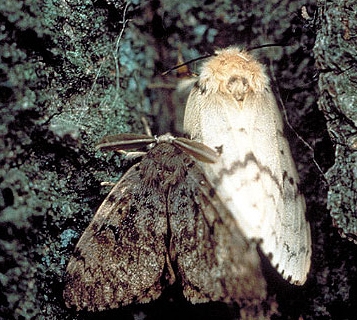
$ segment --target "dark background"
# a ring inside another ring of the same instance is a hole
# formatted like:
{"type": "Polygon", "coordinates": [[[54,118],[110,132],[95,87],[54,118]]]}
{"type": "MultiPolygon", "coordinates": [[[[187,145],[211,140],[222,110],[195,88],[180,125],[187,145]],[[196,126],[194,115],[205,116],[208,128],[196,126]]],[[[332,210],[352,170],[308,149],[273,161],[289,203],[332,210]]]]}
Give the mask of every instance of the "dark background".
{"type": "MultiPolygon", "coordinates": [[[[339,230],[354,238],[357,233],[356,210],[357,196],[356,143],[356,19],[357,5],[352,1],[266,1],[255,0],[247,1],[133,1],[126,3],[113,0],[85,1],[23,0],[0,2],[0,101],[1,105],[0,142],[0,319],[235,319],[238,313],[237,307],[216,303],[194,306],[186,302],[177,287],[169,288],[158,301],[98,314],[76,313],[67,310],[62,299],[63,273],[75,244],[109,189],[99,185],[103,181],[116,181],[133,163],[113,154],[103,155],[93,148],[103,135],[125,132],[142,133],[141,115],[148,118],[154,134],[180,131],[184,104],[174,91],[177,80],[175,72],[163,77],[161,73],[176,64],[179,53],[187,60],[229,45],[247,48],[274,43],[282,46],[257,49],[251,52],[266,66],[288,124],[286,128],[301,179],[301,185],[307,201],[307,216],[311,223],[313,242],[312,268],[307,284],[300,289],[286,284],[266,265],[268,288],[279,304],[280,319],[357,319],[357,282],[356,263],[357,245],[339,236],[339,230]],[[305,4],[309,17],[302,17],[301,9],[305,4]]],[[[196,72],[200,63],[193,63],[190,67],[196,72]]]]}

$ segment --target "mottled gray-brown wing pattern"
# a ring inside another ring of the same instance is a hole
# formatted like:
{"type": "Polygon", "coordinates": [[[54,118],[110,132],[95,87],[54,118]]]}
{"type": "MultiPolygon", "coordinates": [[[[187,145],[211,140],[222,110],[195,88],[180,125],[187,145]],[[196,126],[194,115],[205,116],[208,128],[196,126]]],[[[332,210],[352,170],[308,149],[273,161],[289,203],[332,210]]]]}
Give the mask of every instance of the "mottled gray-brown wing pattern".
{"type": "Polygon", "coordinates": [[[77,245],[73,256],[68,265],[66,275],[66,284],[64,292],[64,298],[68,307],[75,306],[77,310],[86,309],[93,311],[116,308],[136,301],[147,302],[158,297],[162,291],[161,278],[167,258],[167,252],[165,244],[167,224],[165,201],[165,195],[148,188],[144,179],[146,164],[145,162],[136,165],[129,170],[112,190],[97,211],[91,223],[84,232],[77,245]]]}
{"type": "Polygon", "coordinates": [[[134,302],[144,303],[157,298],[165,287],[177,280],[182,285],[184,296],[193,303],[201,303],[211,301],[238,302],[241,306],[252,305],[257,306],[266,296],[265,281],[261,273],[260,262],[255,243],[244,238],[235,220],[221,202],[194,159],[171,143],[160,143],[150,150],[140,163],[132,167],[115,186],[99,208],[92,221],[81,237],[67,268],[64,297],[68,307],[75,306],[78,310],[87,309],[92,311],[116,308],[134,302]]]}
{"type": "Polygon", "coordinates": [[[253,304],[260,303],[266,298],[266,283],[261,271],[260,258],[256,249],[256,243],[245,239],[235,219],[226,209],[196,163],[191,166],[184,181],[170,190],[168,197],[169,224],[171,232],[171,240],[170,255],[175,272],[183,287],[184,294],[192,303],[201,303],[209,301],[238,302],[241,306],[252,302],[253,304]]]}

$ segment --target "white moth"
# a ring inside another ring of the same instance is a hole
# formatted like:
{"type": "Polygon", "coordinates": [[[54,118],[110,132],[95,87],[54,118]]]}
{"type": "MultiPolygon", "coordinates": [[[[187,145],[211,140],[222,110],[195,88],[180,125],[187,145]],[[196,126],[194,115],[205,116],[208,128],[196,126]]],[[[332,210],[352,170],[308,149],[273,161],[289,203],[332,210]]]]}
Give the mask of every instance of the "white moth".
{"type": "Polygon", "coordinates": [[[284,135],[282,119],[263,66],[247,53],[236,48],[229,48],[218,51],[215,56],[205,63],[196,83],[191,91],[187,102],[184,120],[184,130],[194,139],[218,151],[221,155],[216,163],[205,163],[201,164],[208,179],[247,237],[261,240],[261,250],[269,257],[272,264],[284,278],[294,284],[301,285],[305,283],[310,266],[311,250],[311,240],[310,227],[305,217],[306,206],[304,198],[298,189],[299,177],[286,139],[284,135]]]}

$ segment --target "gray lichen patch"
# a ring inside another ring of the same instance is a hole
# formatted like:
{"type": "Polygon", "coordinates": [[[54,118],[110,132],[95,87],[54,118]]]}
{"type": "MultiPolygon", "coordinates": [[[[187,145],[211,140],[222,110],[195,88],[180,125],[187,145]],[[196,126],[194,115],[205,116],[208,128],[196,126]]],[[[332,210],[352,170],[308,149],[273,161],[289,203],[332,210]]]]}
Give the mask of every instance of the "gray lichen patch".
{"type": "Polygon", "coordinates": [[[357,240],[357,179],[356,164],[357,156],[354,141],[357,131],[357,110],[356,105],[357,101],[356,68],[356,34],[357,26],[354,12],[357,10],[356,2],[351,1],[347,3],[334,5],[321,4],[320,24],[325,26],[318,32],[314,51],[317,66],[320,71],[319,83],[320,93],[319,106],[327,121],[327,126],[331,139],[335,146],[335,163],[328,171],[326,175],[329,188],[328,199],[328,207],[336,225],[340,230],[342,235],[346,235],[352,240],[357,240]]]}

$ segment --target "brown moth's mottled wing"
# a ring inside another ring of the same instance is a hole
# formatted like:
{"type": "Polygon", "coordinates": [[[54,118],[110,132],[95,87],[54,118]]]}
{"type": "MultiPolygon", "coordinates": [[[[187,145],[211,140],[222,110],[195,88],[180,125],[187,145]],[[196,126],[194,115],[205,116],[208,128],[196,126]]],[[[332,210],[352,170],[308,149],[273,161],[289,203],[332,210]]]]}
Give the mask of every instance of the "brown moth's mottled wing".
{"type": "Polygon", "coordinates": [[[262,301],[266,296],[266,282],[261,272],[260,259],[254,242],[248,242],[242,234],[234,217],[227,211],[202,173],[199,166],[191,163],[191,168],[187,171],[187,175],[183,183],[173,187],[168,197],[168,207],[170,228],[172,233],[170,252],[171,261],[177,276],[182,283],[184,294],[192,303],[201,303],[209,301],[238,302],[241,306],[262,301]]]}
{"type": "Polygon", "coordinates": [[[93,311],[114,308],[131,303],[135,301],[147,302],[158,297],[162,290],[161,279],[166,261],[167,251],[165,244],[165,239],[167,231],[166,204],[165,195],[151,190],[143,179],[146,167],[141,162],[129,170],[112,190],[98,210],[91,223],[84,232],[77,245],[73,256],[68,264],[66,276],[66,285],[64,291],[64,299],[68,307],[75,306],[77,310],[86,309],[93,311]]]}

